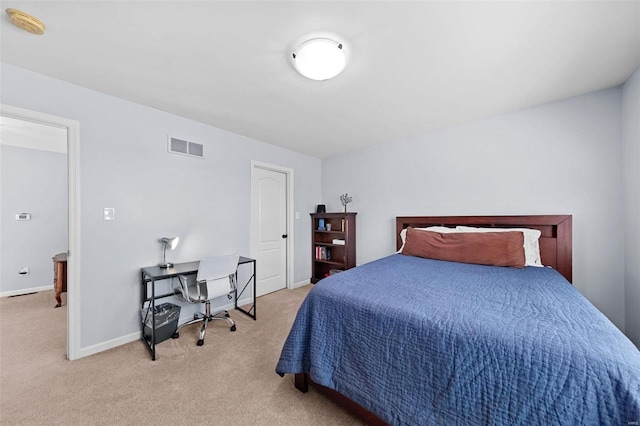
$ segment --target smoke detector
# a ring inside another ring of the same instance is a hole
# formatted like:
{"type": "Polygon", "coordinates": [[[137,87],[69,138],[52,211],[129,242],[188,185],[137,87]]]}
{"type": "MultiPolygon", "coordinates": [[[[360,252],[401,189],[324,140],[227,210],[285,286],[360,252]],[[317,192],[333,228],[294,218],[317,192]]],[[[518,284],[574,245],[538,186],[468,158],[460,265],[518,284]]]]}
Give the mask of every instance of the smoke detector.
{"type": "Polygon", "coordinates": [[[41,35],[43,34],[46,27],[45,24],[36,18],[26,13],[16,9],[10,8],[5,10],[9,16],[12,23],[18,27],[27,31],[34,34],[41,35]]]}

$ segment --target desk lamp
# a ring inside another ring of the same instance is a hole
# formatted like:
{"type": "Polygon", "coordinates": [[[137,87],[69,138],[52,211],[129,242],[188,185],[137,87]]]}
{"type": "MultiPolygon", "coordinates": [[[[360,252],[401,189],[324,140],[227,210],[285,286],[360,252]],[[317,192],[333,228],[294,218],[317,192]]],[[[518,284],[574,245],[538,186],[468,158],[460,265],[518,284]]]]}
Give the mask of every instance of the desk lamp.
{"type": "Polygon", "coordinates": [[[162,263],[158,265],[161,268],[167,268],[175,266],[173,263],[166,262],[166,251],[168,246],[173,251],[177,246],[179,241],[179,237],[169,238],[165,237],[160,239],[160,241],[163,245],[163,250],[162,263]]]}

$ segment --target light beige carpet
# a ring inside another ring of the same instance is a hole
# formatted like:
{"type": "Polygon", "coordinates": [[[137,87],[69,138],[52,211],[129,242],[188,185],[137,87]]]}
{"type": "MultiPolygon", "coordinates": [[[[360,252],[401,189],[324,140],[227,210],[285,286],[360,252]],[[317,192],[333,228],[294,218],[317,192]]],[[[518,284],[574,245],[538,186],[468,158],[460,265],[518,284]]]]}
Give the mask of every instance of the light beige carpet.
{"type": "Polygon", "coordinates": [[[237,332],[230,332],[222,321],[212,323],[208,328],[204,346],[196,346],[198,323],[180,330],[180,339],[170,339],[157,345],[157,361],[151,361],[149,353],[139,340],[101,353],[74,361],[66,361],[66,308],[53,309],[55,303],[52,291],[0,299],[0,425],[176,425],[191,424],[232,425],[248,424],[267,425],[345,425],[362,423],[312,389],[305,395],[294,388],[292,374],[282,378],[275,373],[275,367],[283,344],[300,304],[312,286],[308,285],[294,290],[282,290],[257,299],[257,322],[237,311],[229,311],[237,326],[237,332]]]}

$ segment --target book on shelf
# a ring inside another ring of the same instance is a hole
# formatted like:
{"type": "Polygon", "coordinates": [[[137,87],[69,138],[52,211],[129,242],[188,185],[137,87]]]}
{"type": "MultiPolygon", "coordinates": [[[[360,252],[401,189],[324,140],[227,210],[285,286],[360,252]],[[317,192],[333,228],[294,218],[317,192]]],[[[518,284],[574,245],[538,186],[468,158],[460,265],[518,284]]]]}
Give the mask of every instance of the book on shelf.
{"type": "Polygon", "coordinates": [[[343,239],[333,239],[332,244],[337,245],[345,245],[345,240],[343,239]]]}
{"type": "Polygon", "coordinates": [[[321,260],[331,260],[331,252],[330,248],[322,246],[316,246],[316,259],[321,260]]]}

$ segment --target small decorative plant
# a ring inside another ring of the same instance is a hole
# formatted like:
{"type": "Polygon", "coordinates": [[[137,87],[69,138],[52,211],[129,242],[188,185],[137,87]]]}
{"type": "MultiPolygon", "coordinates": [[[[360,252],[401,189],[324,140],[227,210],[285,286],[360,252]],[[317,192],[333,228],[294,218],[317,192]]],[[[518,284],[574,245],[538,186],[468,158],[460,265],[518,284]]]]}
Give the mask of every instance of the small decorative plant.
{"type": "Polygon", "coordinates": [[[348,196],[348,193],[346,193],[340,196],[340,198],[341,202],[344,207],[344,211],[346,214],[347,210],[347,204],[351,202],[352,201],[352,197],[348,196]]]}

